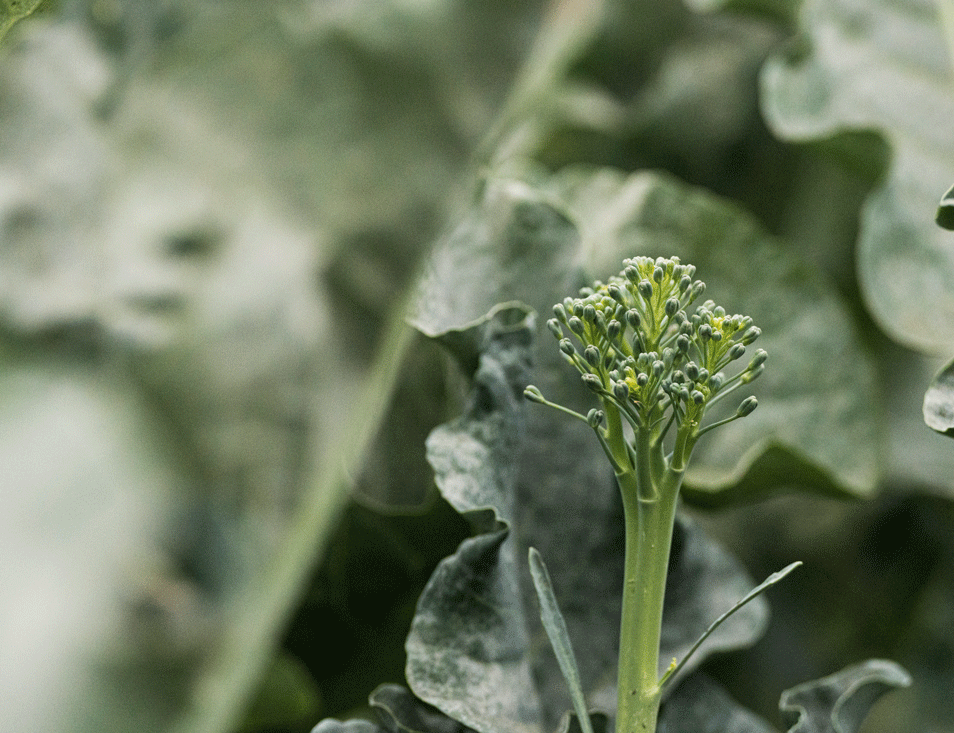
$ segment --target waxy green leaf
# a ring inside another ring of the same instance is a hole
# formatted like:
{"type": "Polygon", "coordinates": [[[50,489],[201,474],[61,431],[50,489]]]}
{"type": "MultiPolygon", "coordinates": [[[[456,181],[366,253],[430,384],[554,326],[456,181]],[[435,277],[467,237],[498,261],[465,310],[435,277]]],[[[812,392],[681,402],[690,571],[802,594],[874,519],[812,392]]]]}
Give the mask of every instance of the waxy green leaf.
{"type": "Polygon", "coordinates": [[[541,607],[541,620],[549,638],[569,690],[577,722],[583,733],[593,733],[592,725],[587,711],[585,697],[582,688],[578,666],[563,616],[559,609],[547,569],[538,551],[531,547],[528,556],[531,574],[541,607]]]}
{"type": "Polygon", "coordinates": [[[924,422],[932,429],[945,435],[954,436],[954,361],[951,361],[935,376],[925,394],[923,408],[924,422]]]}
{"type": "MultiPolygon", "coordinates": [[[[868,309],[885,332],[900,343],[927,352],[947,351],[954,340],[954,249],[949,235],[934,224],[937,194],[947,189],[954,175],[951,151],[954,147],[954,98],[950,83],[950,60],[936,3],[931,0],[873,0],[861,3],[850,0],[805,0],[799,16],[800,39],[785,53],[770,58],[762,73],[762,105],[769,125],[782,138],[798,141],[826,140],[845,132],[876,132],[891,146],[891,160],[883,180],[870,195],[862,211],[857,255],[860,283],[868,309]]],[[[870,154],[865,162],[879,164],[870,154]]]]}
{"type": "Polygon", "coordinates": [[[751,387],[761,406],[754,414],[704,437],[696,448],[687,475],[687,490],[695,500],[715,502],[785,482],[860,497],[873,492],[877,479],[878,408],[871,396],[876,390],[875,370],[848,312],[831,283],[768,234],[748,215],[728,202],[659,174],[640,173],[629,176],[610,170],[568,170],[549,183],[581,230],[583,257],[596,272],[612,274],[620,257],[638,254],[653,256],[678,255],[684,262],[696,265],[698,277],[707,283],[706,293],[731,312],[750,315],[763,332],[755,346],[769,351],[765,374],[751,387]]]}
{"type": "Polygon", "coordinates": [[[911,684],[911,677],[906,671],[894,662],[883,660],[869,660],[863,663],[846,668],[828,677],[800,685],[785,691],[781,696],[780,706],[783,716],[790,727],[788,733],[857,733],[870,709],[881,696],[895,688],[906,687],[911,684]]]}

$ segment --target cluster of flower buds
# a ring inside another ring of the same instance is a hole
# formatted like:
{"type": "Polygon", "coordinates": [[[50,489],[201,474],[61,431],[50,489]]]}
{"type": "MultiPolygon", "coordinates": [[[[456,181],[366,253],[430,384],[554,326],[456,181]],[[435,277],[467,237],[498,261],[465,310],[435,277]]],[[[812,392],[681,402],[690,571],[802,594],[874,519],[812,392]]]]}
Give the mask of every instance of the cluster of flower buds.
{"type": "MultiPolygon", "coordinates": [[[[597,281],[592,288],[583,288],[578,298],[568,298],[554,306],[554,316],[547,324],[566,360],[581,371],[583,382],[605,402],[617,406],[635,428],[676,423],[698,436],[701,419],[706,408],[735,389],[756,379],[762,372],[768,353],[758,348],[747,367],[730,377],[723,370],[744,356],[747,348],[761,333],[748,316],[727,315],[724,309],[707,300],[689,316],[686,310],[706,291],[704,282],[694,279],[695,266],[681,264],[677,257],[659,258],[638,257],[624,260],[624,270],[606,283],[597,281]]],[[[757,405],[755,397],[747,397],[729,420],[750,414],[757,405]]],[[[590,414],[587,421],[595,427],[602,419],[601,410],[590,414]]],[[[539,392],[531,388],[526,397],[543,402],[539,392]]]]}

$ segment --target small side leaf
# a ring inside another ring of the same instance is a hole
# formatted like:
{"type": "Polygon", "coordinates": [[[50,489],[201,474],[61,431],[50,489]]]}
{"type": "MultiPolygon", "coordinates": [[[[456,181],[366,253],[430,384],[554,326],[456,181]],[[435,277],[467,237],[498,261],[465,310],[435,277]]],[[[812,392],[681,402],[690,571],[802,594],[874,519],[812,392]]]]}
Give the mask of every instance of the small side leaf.
{"type": "MultiPolygon", "coordinates": [[[[935,376],[924,397],[923,410],[924,421],[931,429],[954,438],[954,360],[952,360],[935,376]]],[[[950,214],[952,223],[954,223],[954,210],[950,214]]]]}
{"type": "Polygon", "coordinates": [[[780,704],[783,719],[790,727],[787,733],[856,733],[873,705],[885,693],[896,687],[908,687],[911,683],[910,675],[901,667],[892,661],[874,659],[844,669],[830,676],[794,687],[782,693],[780,704]]]}
{"type": "Polygon", "coordinates": [[[579,670],[570,640],[565,621],[559,609],[548,572],[540,554],[535,548],[530,547],[528,553],[531,574],[541,608],[540,617],[569,690],[573,706],[582,733],[594,733],[587,710],[579,670]]]}
{"type": "Polygon", "coordinates": [[[946,191],[939,203],[935,218],[936,223],[941,227],[948,230],[954,230],[954,185],[946,191]]]}
{"type": "Polygon", "coordinates": [[[668,669],[661,681],[664,685],[676,676],[688,660],[709,636],[726,620],[733,614],[769,588],[779,582],[791,572],[804,563],[796,561],[769,576],[764,582],[757,586],[736,603],[727,611],[715,620],[699,638],[679,662],[668,669]]]}

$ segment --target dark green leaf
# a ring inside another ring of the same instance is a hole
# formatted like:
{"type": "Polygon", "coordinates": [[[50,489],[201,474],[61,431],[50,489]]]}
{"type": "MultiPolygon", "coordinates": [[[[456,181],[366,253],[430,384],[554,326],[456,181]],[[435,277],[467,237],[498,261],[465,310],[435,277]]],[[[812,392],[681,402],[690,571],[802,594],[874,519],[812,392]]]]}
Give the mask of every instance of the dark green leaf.
{"type": "Polygon", "coordinates": [[[932,429],[940,433],[954,437],[954,361],[951,361],[935,376],[924,396],[923,413],[925,423],[932,429]]]}
{"type": "Polygon", "coordinates": [[[391,733],[467,733],[469,729],[457,721],[445,715],[435,708],[419,700],[408,690],[402,686],[388,683],[377,688],[370,696],[370,702],[385,729],[391,733]]]}
{"type": "Polygon", "coordinates": [[[846,668],[828,677],[800,685],[783,692],[779,706],[786,724],[791,726],[788,733],[857,733],[873,705],[882,695],[896,688],[910,686],[911,679],[907,672],[894,662],[883,660],[869,660],[858,665],[846,668]]]}
{"type": "Polygon", "coordinates": [[[950,230],[954,230],[954,185],[944,195],[940,200],[935,217],[935,222],[944,229],[950,230]]]}

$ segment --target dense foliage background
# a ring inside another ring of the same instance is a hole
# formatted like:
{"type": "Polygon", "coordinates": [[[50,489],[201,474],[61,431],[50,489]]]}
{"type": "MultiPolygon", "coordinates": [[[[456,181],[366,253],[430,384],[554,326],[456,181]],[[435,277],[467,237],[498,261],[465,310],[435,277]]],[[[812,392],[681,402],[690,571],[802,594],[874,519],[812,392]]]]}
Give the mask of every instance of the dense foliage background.
{"type": "MultiPolygon", "coordinates": [[[[461,413],[476,364],[468,329],[499,301],[521,301],[540,311],[586,281],[615,273],[623,256],[675,254],[696,265],[720,304],[755,316],[772,357],[753,419],[704,445],[689,477],[686,512],[759,580],[795,559],[806,565],[771,592],[772,622],[757,645],[708,658],[704,668],[741,703],[776,724],[780,691],[869,657],[894,658],[912,674],[915,685],[880,702],[863,731],[954,731],[954,443],[924,426],[920,406],[932,377],[954,353],[954,240],[933,222],[937,201],[954,180],[954,90],[942,9],[927,0],[551,0],[60,0],[31,15],[33,3],[0,3],[12,25],[0,48],[0,573],[0,729],[9,730],[243,732],[308,731],[320,718],[366,714],[367,694],[382,682],[405,682],[405,642],[419,596],[433,570],[474,528],[439,495],[424,447],[430,431],[461,413]]],[[[530,496],[524,534],[585,537],[591,529],[561,513],[565,497],[530,496]]],[[[577,434],[537,421],[528,453],[576,456],[577,434]]],[[[553,346],[539,318],[535,381],[573,392],[573,375],[545,362],[553,346]]]]}

